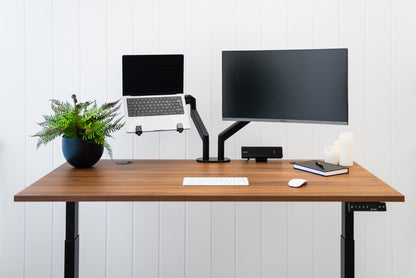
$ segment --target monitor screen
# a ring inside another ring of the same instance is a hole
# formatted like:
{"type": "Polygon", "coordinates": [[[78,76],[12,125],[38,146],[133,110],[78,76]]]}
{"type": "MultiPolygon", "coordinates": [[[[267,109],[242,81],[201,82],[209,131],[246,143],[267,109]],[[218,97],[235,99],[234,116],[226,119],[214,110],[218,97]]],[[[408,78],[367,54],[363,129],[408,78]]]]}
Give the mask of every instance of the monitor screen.
{"type": "Polygon", "coordinates": [[[310,50],[276,50],[254,51],[223,51],[222,56],[222,111],[224,120],[253,121],[279,121],[313,123],[348,124],[348,57],[347,49],[312,49],[310,50]]]}
{"type": "Polygon", "coordinates": [[[162,94],[174,94],[183,93],[184,67],[184,55],[123,55],[122,60],[123,92],[123,96],[161,95],[162,94]]]}

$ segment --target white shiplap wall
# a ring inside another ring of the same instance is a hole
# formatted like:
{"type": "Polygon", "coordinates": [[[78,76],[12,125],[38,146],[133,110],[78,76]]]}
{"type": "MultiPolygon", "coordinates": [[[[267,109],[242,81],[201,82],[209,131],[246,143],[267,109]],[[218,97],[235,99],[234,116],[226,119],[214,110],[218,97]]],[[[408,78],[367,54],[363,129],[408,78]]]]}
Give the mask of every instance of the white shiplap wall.
{"type": "MultiPolygon", "coordinates": [[[[13,195],[63,162],[59,140],[36,151],[36,139],[29,136],[37,131],[41,115],[50,113],[48,98],[69,99],[71,93],[76,92],[81,99],[114,100],[121,96],[121,55],[136,53],[185,53],[185,90],[197,98],[198,109],[212,137],[211,154],[217,153],[216,135],[230,124],[221,120],[221,49],[273,49],[349,47],[350,123],[349,127],[272,123],[252,123],[226,142],[227,155],[238,159],[241,145],[283,145],[286,158],[321,158],[323,146],[332,143],[340,131],[349,130],[355,134],[355,160],[406,195],[406,204],[389,204],[387,213],[356,213],[356,277],[371,278],[415,277],[414,263],[416,243],[414,237],[416,209],[413,165],[416,152],[414,124],[416,113],[415,75],[416,19],[413,14],[416,4],[410,0],[265,0],[258,1],[238,0],[165,0],[153,1],[131,0],[38,0],[0,0],[0,122],[0,277],[63,277],[64,203],[13,203],[13,195]]],[[[340,205],[336,203],[169,203],[163,202],[127,203],[80,203],[80,277],[208,277],[212,278],[231,277],[338,277],[340,269],[339,246],[340,222],[340,205]]],[[[174,132],[146,134],[138,138],[119,131],[111,143],[116,158],[195,158],[201,155],[201,144],[196,131],[192,129],[182,134],[174,132]]]]}

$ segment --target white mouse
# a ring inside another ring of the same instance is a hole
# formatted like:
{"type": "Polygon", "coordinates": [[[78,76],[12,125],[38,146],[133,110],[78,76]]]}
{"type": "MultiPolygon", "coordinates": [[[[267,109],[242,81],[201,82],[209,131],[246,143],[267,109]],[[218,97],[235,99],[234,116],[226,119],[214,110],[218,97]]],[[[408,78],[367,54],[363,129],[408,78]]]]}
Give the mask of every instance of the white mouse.
{"type": "Polygon", "coordinates": [[[307,180],[303,179],[291,179],[288,184],[291,187],[299,187],[307,183],[307,180]]]}

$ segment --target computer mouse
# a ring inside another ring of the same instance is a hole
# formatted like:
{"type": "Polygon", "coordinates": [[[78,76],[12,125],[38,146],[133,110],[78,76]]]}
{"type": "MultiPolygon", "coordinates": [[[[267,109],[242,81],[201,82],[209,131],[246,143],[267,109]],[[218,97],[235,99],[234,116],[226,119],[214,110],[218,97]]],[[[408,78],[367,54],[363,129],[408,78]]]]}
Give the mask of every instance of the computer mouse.
{"type": "Polygon", "coordinates": [[[307,180],[303,179],[291,179],[288,184],[291,187],[299,187],[307,183],[307,180]]]}

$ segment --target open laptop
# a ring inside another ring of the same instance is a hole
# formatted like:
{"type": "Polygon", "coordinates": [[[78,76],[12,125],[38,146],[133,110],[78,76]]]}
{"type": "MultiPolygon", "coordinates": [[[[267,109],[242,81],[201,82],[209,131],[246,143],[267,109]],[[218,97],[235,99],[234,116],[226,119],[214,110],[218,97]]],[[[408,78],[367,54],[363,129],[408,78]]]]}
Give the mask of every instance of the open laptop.
{"type": "Polygon", "coordinates": [[[174,54],[176,55],[122,55],[123,96],[123,105],[126,119],[125,128],[128,133],[134,132],[140,135],[143,132],[170,130],[177,130],[190,129],[189,113],[186,107],[183,91],[184,75],[184,55],[174,54]]]}

